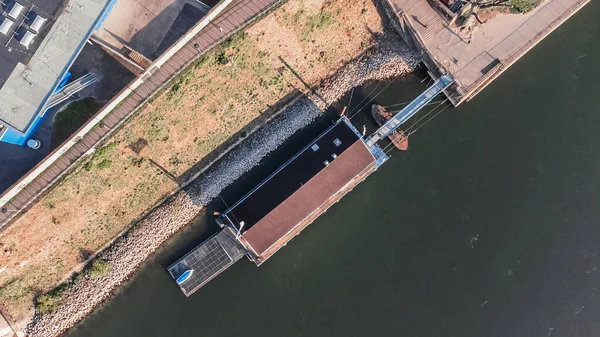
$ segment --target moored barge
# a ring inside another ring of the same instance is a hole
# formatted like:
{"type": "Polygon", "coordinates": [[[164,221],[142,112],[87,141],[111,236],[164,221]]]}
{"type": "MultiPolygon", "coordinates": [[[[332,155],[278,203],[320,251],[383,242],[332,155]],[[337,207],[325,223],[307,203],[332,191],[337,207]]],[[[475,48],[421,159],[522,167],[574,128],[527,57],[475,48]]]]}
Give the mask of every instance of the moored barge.
{"type": "Polygon", "coordinates": [[[257,265],[263,263],[374,171],[389,158],[378,145],[378,141],[390,135],[434,98],[455,81],[448,75],[443,75],[404,109],[393,116],[369,137],[365,138],[351,123],[349,119],[343,116],[324,132],[218,217],[217,222],[222,228],[220,232],[211,237],[168,268],[170,274],[187,297],[245,255],[257,265]]]}
{"type": "Polygon", "coordinates": [[[340,199],[379,167],[388,157],[377,144],[368,148],[361,134],[346,117],[342,117],[330,127],[218,217],[216,222],[223,228],[220,232],[203,243],[167,269],[175,280],[186,279],[178,284],[187,297],[200,287],[239,259],[241,251],[257,265],[261,265],[340,199]],[[202,270],[191,272],[194,268],[202,268],[202,270]]]}

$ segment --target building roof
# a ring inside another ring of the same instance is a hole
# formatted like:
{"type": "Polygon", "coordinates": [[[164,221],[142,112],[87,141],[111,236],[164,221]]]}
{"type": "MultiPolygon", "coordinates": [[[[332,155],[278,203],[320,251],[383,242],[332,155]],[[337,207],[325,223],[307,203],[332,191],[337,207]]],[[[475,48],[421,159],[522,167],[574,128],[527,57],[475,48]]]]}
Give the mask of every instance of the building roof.
{"type": "Polygon", "coordinates": [[[27,30],[27,26],[32,18],[36,16],[41,16],[53,22],[53,17],[60,12],[60,5],[67,0],[3,0],[0,5],[0,21],[3,22],[0,37],[0,87],[2,87],[18,63],[27,64],[39,44],[43,39],[49,30],[49,26],[45,25],[42,29],[33,31],[38,33],[36,39],[38,43],[34,43],[29,50],[20,45],[19,40],[21,35],[17,31],[22,34],[27,30]],[[18,4],[23,7],[17,18],[11,18],[10,13],[20,6],[14,7],[18,4]]]}
{"type": "Polygon", "coordinates": [[[241,235],[244,240],[259,256],[278,241],[364,170],[375,164],[375,159],[353,128],[342,119],[338,123],[323,134],[277,171],[226,213],[236,227],[243,220],[246,231],[241,235]]]}
{"type": "MultiPolygon", "coordinates": [[[[0,46],[0,107],[0,121],[22,132],[26,131],[34,117],[41,113],[45,102],[57,86],[85,43],[87,39],[112,0],[68,0],[65,7],[59,14],[53,24],[47,24],[42,27],[42,34],[35,34],[31,49],[17,46],[23,37],[18,37],[10,41],[7,47],[0,46]]],[[[34,0],[33,3],[40,2],[40,6],[34,6],[22,11],[21,16],[34,14],[43,16],[50,3],[57,7],[65,0],[34,0]]],[[[25,34],[31,30],[28,26],[15,26],[14,29],[25,34]]],[[[16,0],[17,3],[30,6],[28,1],[16,0]]]]}

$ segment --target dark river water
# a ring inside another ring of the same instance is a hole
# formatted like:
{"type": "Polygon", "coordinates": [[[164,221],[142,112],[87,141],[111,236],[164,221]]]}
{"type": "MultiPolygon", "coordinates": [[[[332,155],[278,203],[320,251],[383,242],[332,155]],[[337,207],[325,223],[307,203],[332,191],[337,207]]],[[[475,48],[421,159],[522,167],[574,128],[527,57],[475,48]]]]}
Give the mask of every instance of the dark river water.
{"type": "MultiPolygon", "coordinates": [[[[457,108],[449,108],[411,137],[409,152],[393,151],[391,159],[260,268],[244,259],[187,299],[164,269],[217,229],[211,216],[203,216],[167,243],[117,295],[67,335],[71,337],[129,336],[333,336],[600,336],[600,37],[599,2],[590,4],[535,48],[472,101],[457,108]]],[[[330,115],[301,133],[223,196],[231,202],[331,123],[330,115]]],[[[411,100],[426,87],[422,74],[395,81],[374,102],[387,105],[411,100]]],[[[353,105],[376,86],[370,84],[355,93],[353,105]]],[[[373,126],[366,113],[352,120],[359,126],[373,126]]]]}

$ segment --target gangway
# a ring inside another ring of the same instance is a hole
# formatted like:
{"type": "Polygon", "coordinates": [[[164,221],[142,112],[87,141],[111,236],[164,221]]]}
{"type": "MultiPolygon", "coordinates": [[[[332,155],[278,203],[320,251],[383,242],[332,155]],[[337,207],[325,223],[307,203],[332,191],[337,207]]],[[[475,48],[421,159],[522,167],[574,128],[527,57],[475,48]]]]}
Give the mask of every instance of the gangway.
{"type": "Polygon", "coordinates": [[[451,85],[454,81],[450,75],[444,74],[430,87],[428,88],[414,100],[383,125],[374,133],[366,139],[366,145],[370,148],[380,140],[388,136],[409,119],[417,113],[420,109],[426,105],[441,92],[451,85]]]}

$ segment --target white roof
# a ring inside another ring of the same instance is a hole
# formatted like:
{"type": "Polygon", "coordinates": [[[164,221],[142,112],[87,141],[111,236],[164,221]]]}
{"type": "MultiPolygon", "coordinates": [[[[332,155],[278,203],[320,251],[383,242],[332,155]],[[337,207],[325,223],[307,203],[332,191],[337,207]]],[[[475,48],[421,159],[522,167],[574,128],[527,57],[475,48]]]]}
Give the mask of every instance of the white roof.
{"type": "Polygon", "coordinates": [[[8,35],[9,32],[14,22],[8,18],[4,18],[4,19],[0,25],[0,33],[5,34],[3,35],[8,35]]]}
{"type": "MultiPolygon", "coordinates": [[[[26,66],[20,62],[15,68],[0,89],[0,122],[7,124],[19,131],[24,132],[28,129],[33,118],[43,111],[44,102],[50,95],[81,49],[90,32],[99,21],[108,8],[107,4],[112,0],[67,0],[72,9],[60,12],[54,23],[49,24],[49,17],[42,30],[49,28],[48,33],[42,39],[36,35],[30,47],[32,49],[34,43],[39,45],[26,66]]],[[[24,4],[24,0],[16,0],[24,4]]],[[[42,4],[42,0],[37,1],[42,4]]],[[[19,35],[19,40],[23,36],[19,35]]]]}
{"type": "Polygon", "coordinates": [[[37,14],[31,25],[30,24],[30,28],[36,32],[39,32],[44,23],[45,23],[46,19],[38,15],[37,14]]]}
{"type": "Polygon", "coordinates": [[[20,15],[24,8],[24,6],[19,3],[15,3],[12,7],[8,15],[13,18],[16,19],[17,19],[19,15],[20,15]]]}
{"type": "Polygon", "coordinates": [[[31,33],[30,31],[26,31],[25,33],[20,40],[20,43],[27,48],[29,48],[29,46],[33,40],[36,34],[31,33]]]}

